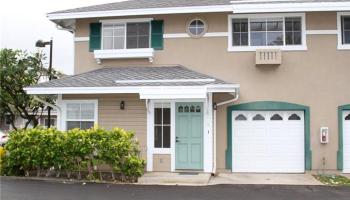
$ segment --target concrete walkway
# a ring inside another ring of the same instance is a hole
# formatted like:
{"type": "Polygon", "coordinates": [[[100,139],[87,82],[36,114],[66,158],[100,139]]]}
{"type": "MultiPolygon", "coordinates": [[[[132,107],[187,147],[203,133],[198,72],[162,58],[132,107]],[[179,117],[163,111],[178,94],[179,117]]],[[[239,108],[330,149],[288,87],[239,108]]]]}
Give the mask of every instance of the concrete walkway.
{"type": "Polygon", "coordinates": [[[198,186],[207,186],[211,177],[211,174],[205,173],[180,173],[158,172],[154,172],[152,173],[148,173],[144,174],[141,178],[138,179],[138,184],[147,185],[179,185],[198,186]]]}
{"type": "Polygon", "coordinates": [[[242,174],[226,173],[222,173],[215,177],[212,177],[209,183],[209,185],[223,184],[252,184],[271,185],[269,184],[278,185],[323,185],[322,183],[317,180],[310,174],[254,174],[242,174]]]}
{"type": "Polygon", "coordinates": [[[147,173],[139,179],[138,184],[145,185],[179,185],[200,186],[211,185],[230,184],[245,185],[245,184],[266,185],[323,185],[322,183],[315,179],[312,175],[307,173],[305,174],[247,174],[221,173],[216,176],[212,176],[206,173],[197,173],[199,174],[191,173],[156,173],[147,173]]]}

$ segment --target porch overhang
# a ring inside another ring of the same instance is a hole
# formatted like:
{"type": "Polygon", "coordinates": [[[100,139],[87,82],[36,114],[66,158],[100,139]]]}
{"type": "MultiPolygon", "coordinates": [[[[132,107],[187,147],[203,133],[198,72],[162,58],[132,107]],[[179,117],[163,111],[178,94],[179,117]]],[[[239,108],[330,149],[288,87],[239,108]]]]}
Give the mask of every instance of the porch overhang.
{"type": "Polygon", "coordinates": [[[224,84],[220,85],[214,85],[192,86],[132,86],[110,87],[53,87],[49,88],[35,87],[25,88],[26,94],[39,95],[48,95],[71,94],[133,94],[139,94],[141,99],[203,99],[207,98],[207,93],[236,93],[239,87],[239,84],[224,84]]]}
{"type": "Polygon", "coordinates": [[[27,87],[25,90],[28,94],[37,95],[53,95],[76,94],[139,94],[140,99],[206,99],[209,93],[236,93],[240,85],[227,82],[189,69],[182,66],[164,66],[160,67],[106,67],[92,71],[76,75],[66,77],[27,87]]]}

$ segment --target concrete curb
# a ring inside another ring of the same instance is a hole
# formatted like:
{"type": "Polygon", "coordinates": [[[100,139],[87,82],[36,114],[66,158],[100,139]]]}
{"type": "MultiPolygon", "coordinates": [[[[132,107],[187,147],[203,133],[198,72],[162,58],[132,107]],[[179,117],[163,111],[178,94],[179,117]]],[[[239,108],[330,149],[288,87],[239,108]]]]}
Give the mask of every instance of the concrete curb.
{"type": "Polygon", "coordinates": [[[20,180],[25,180],[42,181],[47,182],[62,183],[75,184],[80,183],[84,184],[88,183],[101,184],[122,184],[133,185],[137,183],[119,182],[115,181],[115,182],[106,181],[94,180],[83,180],[71,179],[57,178],[49,177],[51,178],[41,177],[28,177],[10,176],[0,176],[0,181],[1,179],[20,180]]]}

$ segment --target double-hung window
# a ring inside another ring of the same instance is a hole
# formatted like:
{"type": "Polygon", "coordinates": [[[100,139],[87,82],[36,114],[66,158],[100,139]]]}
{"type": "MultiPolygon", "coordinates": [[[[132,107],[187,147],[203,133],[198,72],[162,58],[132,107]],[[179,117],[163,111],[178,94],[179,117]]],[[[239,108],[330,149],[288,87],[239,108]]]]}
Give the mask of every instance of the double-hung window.
{"type": "Polygon", "coordinates": [[[278,15],[274,14],[268,15],[257,15],[234,15],[230,16],[229,25],[230,29],[229,50],[255,50],[259,48],[271,47],[274,48],[279,48],[283,50],[305,50],[305,45],[304,14],[296,14],[278,15]]]}
{"type": "Polygon", "coordinates": [[[170,104],[167,104],[162,103],[158,104],[155,104],[154,113],[154,147],[157,148],[170,148],[171,134],[171,112],[170,104]]]}
{"type": "Polygon", "coordinates": [[[338,48],[343,49],[350,49],[350,12],[345,12],[347,13],[338,13],[338,48]]]}
{"type": "Polygon", "coordinates": [[[124,23],[103,23],[102,28],[102,49],[108,50],[113,49],[133,49],[146,48],[150,48],[150,22],[132,22],[128,23],[122,22],[124,23]]]}
{"type": "Polygon", "coordinates": [[[66,129],[68,130],[76,128],[84,129],[88,129],[94,126],[94,124],[96,121],[96,114],[97,116],[96,109],[96,103],[94,102],[70,102],[66,104],[66,129]]]}

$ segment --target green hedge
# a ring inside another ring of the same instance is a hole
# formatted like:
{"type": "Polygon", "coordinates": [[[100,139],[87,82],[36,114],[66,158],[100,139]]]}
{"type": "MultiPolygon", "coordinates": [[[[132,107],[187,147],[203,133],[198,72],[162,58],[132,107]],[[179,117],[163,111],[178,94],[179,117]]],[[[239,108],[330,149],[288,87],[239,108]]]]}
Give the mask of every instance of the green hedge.
{"type": "Polygon", "coordinates": [[[87,172],[87,178],[93,179],[98,171],[98,165],[103,164],[107,164],[111,167],[111,171],[113,178],[115,173],[124,178],[133,178],[141,176],[144,170],[145,165],[145,161],[139,158],[139,149],[138,144],[134,139],[134,133],[117,128],[110,131],[98,128],[93,128],[86,130],[75,129],[63,132],[55,129],[34,128],[34,129],[21,130],[10,133],[10,138],[5,147],[6,153],[1,171],[7,175],[19,175],[23,174],[29,177],[29,172],[36,171],[38,177],[44,172],[48,175],[54,171],[58,177],[63,172],[69,177],[71,173],[78,172],[78,178],[81,178],[81,171],[87,172]]]}

